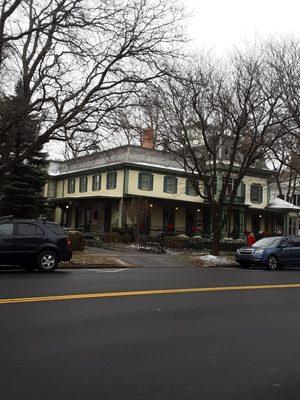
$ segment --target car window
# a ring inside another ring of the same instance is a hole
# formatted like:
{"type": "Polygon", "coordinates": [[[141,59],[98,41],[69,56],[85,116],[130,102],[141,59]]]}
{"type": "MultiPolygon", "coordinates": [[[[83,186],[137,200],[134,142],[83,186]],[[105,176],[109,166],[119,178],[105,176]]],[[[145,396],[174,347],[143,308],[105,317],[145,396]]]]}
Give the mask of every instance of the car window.
{"type": "Polygon", "coordinates": [[[276,246],[279,242],[281,238],[275,237],[270,237],[268,238],[264,238],[260,240],[255,243],[254,243],[252,247],[269,247],[276,246]]]}
{"type": "Polygon", "coordinates": [[[37,232],[37,228],[36,225],[28,223],[18,223],[18,234],[24,236],[36,236],[37,232]]]}
{"type": "Polygon", "coordinates": [[[0,236],[12,236],[13,234],[13,223],[4,223],[0,224],[0,236]]]}
{"type": "Polygon", "coordinates": [[[295,238],[292,238],[288,240],[288,247],[300,247],[300,240],[299,240],[295,238]]]}
{"type": "Polygon", "coordinates": [[[65,235],[65,233],[62,227],[59,225],[55,223],[47,222],[45,225],[54,233],[60,235],[65,235]]]}
{"type": "Polygon", "coordinates": [[[40,228],[37,226],[36,227],[36,234],[37,236],[41,236],[44,235],[44,231],[40,228]]]}

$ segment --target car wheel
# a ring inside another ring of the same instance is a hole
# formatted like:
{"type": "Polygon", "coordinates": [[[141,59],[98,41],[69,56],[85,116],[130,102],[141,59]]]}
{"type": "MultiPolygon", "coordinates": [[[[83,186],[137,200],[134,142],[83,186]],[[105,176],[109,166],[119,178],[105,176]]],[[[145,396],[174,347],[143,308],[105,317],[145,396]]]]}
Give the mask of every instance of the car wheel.
{"type": "Polygon", "coordinates": [[[38,258],[38,267],[41,271],[48,272],[54,271],[56,268],[58,263],[58,259],[56,254],[54,252],[50,251],[45,251],[41,253],[38,258]]]}
{"type": "Polygon", "coordinates": [[[278,270],[280,266],[279,265],[279,261],[277,257],[273,255],[272,255],[268,258],[267,263],[267,269],[272,270],[278,270]]]}
{"type": "Polygon", "coordinates": [[[250,267],[250,263],[248,262],[239,262],[241,267],[241,268],[245,269],[249,269],[250,267]]]}

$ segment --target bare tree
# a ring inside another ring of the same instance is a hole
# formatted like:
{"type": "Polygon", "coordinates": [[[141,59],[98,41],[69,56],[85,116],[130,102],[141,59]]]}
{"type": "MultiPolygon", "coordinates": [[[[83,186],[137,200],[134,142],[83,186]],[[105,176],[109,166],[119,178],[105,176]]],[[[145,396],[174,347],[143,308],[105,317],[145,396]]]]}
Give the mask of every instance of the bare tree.
{"type": "Polygon", "coordinates": [[[127,210],[127,214],[131,222],[133,229],[134,238],[137,238],[141,230],[141,224],[145,224],[145,223],[147,219],[150,214],[150,209],[151,211],[150,205],[147,199],[145,199],[137,197],[138,198],[132,198],[128,203],[126,208],[127,210]]]}
{"type": "Polygon", "coordinates": [[[176,52],[175,47],[183,38],[181,27],[182,11],[172,3],[165,0],[130,0],[125,3],[120,0],[95,2],[88,0],[25,0],[13,3],[17,7],[9,8],[11,20],[7,23],[9,16],[4,18],[2,38],[14,38],[9,41],[12,51],[12,55],[7,62],[15,72],[16,79],[22,78],[26,108],[23,112],[34,115],[40,122],[40,134],[37,140],[27,149],[16,157],[11,152],[9,146],[4,143],[0,157],[0,172],[9,171],[14,164],[27,158],[35,148],[51,140],[68,141],[77,138],[81,140],[91,138],[91,143],[95,143],[103,133],[102,127],[106,125],[112,111],[124,107],[132,94],[139,90],[142,85],[164,74],[164,65],[176,52]],[[22,15],[22,24],[14,22],[18,15],[22,15]]]}
{"type": "Polygon", "coordinates": [[[243,179],[250,169],[263,161],[266,152],[286,130],[290,119],[283,111],[280,88],[277,83],[268,73],[264,49],[243,52],[236,51],[226,65],[205,57],[170,74],[161,93],[161,107],[164,114],[165,126],[162,127],[161,136],[164,146],[176,156],[178,161],[184,169],[189,180],[196,193],[208,202],[211,210],[213,238],[211,253],[218,254],[223,227],[229,217],[238,195],[242,195],[243,179]]]}
{"type": "Polygon", "coordinates": [[[268,65],[270,72],[276,79],[280,88],[282,100],[287,114],[291,115],[293,119],[294,125],[287,130],[282,140],[277,141],[272,149],[271,157],[277,161],[281,165],[299,174],[300,172],[300,158],[299,154],[300,146],[300,44],[299,40],[292,37],[282,38],[277,41],[273,41],[269,43],[267,48],[268,60],[268,65]]]}

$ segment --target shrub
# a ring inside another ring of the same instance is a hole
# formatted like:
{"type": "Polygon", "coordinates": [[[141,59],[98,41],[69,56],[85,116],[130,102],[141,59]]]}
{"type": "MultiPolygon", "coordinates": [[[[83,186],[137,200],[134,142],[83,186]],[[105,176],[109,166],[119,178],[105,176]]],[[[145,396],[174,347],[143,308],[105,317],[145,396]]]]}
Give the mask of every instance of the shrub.
{"type": "Polygon", "coordinates": [[[121,235],[120,236],[119,240],[123,243],[129,243],[133,241],[133,239],[132,235],[131,235],[127,233],[121,235]]]}
{"type": "Polygon", "coordinates": [[[110,232],[117,233],[120,235],[129,235],[133,237],[134,230],[132,226],[125,226],[120,228],[118,227],[113,227],[110,232]]]}
{"type": "Polygon", "coordinates": [[[71,242],[72,247],[73,251],[82,251],[84,250],[85,242],[85,237],[83,233],[79,231],[75,230],[69,230],[68,233],[68,237],[71,242]]]}
{"type": "Polygon", "coordinates": [[[120,242],[120,238],[121,236],[118,232],[114,231],[114,232],[107,233],[102,236],[102,238],[103,242],[110,243],[116,242],[120,242]]]}

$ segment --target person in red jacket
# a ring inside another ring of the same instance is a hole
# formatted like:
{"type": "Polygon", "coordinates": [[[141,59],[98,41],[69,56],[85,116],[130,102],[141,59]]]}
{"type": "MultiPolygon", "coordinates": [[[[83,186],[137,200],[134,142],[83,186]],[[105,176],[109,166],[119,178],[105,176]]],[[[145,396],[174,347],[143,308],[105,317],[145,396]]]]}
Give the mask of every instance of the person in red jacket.
{"type": "Polygon", "coordinates": [[[251,231],[247,237],[247,246],[251,247],[256,241],[254,234],[251,231]]]}

